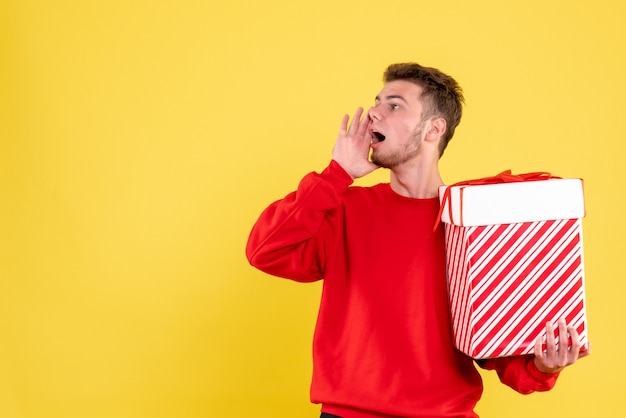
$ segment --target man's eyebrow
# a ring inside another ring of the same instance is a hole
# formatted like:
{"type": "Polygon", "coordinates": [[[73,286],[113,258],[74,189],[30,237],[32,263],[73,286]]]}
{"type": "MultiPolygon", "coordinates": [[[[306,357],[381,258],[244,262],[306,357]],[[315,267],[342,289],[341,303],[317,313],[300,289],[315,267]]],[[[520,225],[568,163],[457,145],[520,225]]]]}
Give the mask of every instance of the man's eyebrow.
{"type": "MultiPolygon", "coordinates": [[[[408,103],[406,99],[403,96],[399,95],[389,95],[384,97],[386,98],[384,99],[389,100],[398,99],[404,102],[404,103],[408,103]]],[[[381,101],[380,95],[379,97],[378,94],[375,98],[375,101],[381,101]]]]}

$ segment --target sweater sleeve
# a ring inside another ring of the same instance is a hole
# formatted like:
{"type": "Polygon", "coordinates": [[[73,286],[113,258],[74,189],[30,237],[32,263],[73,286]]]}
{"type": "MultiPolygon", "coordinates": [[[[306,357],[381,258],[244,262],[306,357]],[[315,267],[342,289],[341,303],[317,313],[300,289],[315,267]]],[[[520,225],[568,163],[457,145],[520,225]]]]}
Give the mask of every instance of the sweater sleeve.
{"type": "Polygon", "coordinates": [[[343,193],[353,181],[341,166],[333,160],[322,173],[310,173],[303,178],[296,191],[277,201],[264,210],[253,227],[246,246],[246,255],[251,265],[269,274],[297,281],[306,282],[321,280],[323,273],[328,243],[333,242],[333,229],[329,221],[337,218],[343,193]]]}
{"type": "Polygon", "coordinates": [[[521,394],[529,394],[533,392],[547,391],[553,388],[560,373],[544,373],[538,370],[534,364],[534,358],[531,354],[527,356],[519,356],[495,358],[477,361],[478,365],[487,370],[495,370],[499,377],[500,381],[521,394]]]}

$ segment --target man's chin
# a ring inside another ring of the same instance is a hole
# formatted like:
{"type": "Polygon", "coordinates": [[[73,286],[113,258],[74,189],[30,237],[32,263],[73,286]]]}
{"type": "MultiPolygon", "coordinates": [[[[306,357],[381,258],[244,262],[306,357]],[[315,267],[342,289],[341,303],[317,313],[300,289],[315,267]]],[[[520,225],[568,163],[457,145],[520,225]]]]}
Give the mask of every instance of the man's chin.
{"type": "Polygon", "coordinates": [[[381,168],[384,168],[389,169],[393,167],[393,164],[390,164],[388,161],[372,157],[370,161],[381,168]]]}
{"type": "Polygon", "coordinates": [[[371,162],[382,168],[386,168],[388,169],[393,167],[394,165],[390,158],[386,158],[385,155],[381,155],[381,153],[375,151],[371,154],[370,158],[371,162]]]}

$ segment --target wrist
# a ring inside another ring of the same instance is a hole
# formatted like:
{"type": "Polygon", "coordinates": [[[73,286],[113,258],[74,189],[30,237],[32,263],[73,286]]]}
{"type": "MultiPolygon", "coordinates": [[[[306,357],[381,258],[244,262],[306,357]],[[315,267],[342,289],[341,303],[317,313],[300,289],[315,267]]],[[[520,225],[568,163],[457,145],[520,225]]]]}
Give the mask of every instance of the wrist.
{"type": "Polygon", "coordinates": [[[346,187],[352,184],[355,178],[339,163],[333,159],[328,166],[322,173],[323,175],[333,179],[335,184],[336,183],[345,185],[346,187]]]}
{"type": "Polygon", "coordinates": [[[549,368],[544,366],[539,359],[535,356],[533,356],[532,366],[531,367],[538,372],[542,374],[558,374],[561,370],[562,372],[563,367],[555,367],[549,368]]]}

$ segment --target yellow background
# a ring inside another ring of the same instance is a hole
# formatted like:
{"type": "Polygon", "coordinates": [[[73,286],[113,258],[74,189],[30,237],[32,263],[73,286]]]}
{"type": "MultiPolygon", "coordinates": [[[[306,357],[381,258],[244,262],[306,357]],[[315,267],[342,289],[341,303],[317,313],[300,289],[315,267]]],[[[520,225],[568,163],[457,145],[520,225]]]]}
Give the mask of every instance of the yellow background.
{"type": "MultiPolygon", "coordinates": [[[[384,68],[391,62],[415,61],[443,69],[463,85],[467,100],[465,116],[440,166],[447,182],[496,174],[505,169],[522,172],[543,170],[585,180],[587,216],[584,221],[588,319],[594,354],[563,373],[554,391],[523,397],[498,383],[494,373],[485,373],[485,393],[477,411],[484,417],[614,417],[626,415],[624,345],[625,294],[624,237],[626,66],[625,2],[618,0],[426,1],[175,1],[4,0],[1,7],[0,203],[0,418],[89,417],[315,417],[319,407],[309,404],[310,346],[321,285],[301,285],[269,277],[249,267],[243,254],[247,233],[264,206],[295,188],[303,174],[326,167],[342,115],[373,103],[384,68]]],[[[360,181],[363,185],[386,180],[388,173],[380,171],[360,181]]]]}

